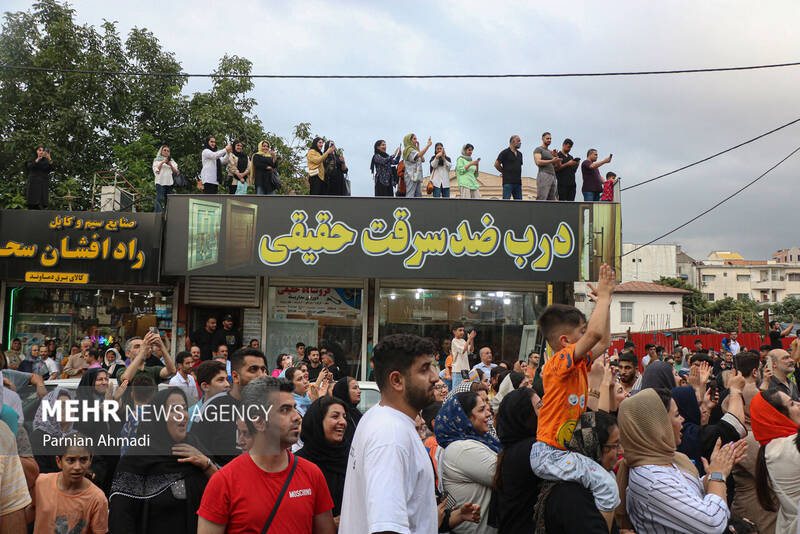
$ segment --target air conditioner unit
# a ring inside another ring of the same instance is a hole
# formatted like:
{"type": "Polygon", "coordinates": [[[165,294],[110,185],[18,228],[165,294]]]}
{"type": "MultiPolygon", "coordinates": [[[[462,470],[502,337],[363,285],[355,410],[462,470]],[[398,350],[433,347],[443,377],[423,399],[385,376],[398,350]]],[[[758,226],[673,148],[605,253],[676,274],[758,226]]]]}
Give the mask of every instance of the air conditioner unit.
{"type": "Polygon", "coordinates": [[[112,185],[101,186],[100,203],[100,211],[133,211],[134,205],[134,201],[133,197],[130,193],[112,185]]]}

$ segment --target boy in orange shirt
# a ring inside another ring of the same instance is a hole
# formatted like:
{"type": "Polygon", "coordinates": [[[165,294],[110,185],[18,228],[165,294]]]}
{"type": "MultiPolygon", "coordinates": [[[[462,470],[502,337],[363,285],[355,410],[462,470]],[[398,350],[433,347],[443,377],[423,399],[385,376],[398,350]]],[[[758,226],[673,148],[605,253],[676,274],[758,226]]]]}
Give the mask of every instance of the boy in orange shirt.
{"type": "Polygon", "coordinates": [[[606,520],[610,531],[614,512],[620,501],[615,477],[588,457],[567,450],[578,419],[585,410],[588,391],[587,372],[595,356],[601,355],[610,345],[609,310],[615,283],[613,270],[604,263],[601,268],[597,288],[588,283],[591,292],[588,296],[597,303],[588,324],[583,313],[571,306],[560,304],[551,305],[539,317],[538,322],[545,338],[555,353],[543,367],[541,373],[545,394],[539,414],[537,441],[532,447],[530,457],[532,470],[539,477],[546,480],[579,482],[593,493],[596,506],[606,520]]]}

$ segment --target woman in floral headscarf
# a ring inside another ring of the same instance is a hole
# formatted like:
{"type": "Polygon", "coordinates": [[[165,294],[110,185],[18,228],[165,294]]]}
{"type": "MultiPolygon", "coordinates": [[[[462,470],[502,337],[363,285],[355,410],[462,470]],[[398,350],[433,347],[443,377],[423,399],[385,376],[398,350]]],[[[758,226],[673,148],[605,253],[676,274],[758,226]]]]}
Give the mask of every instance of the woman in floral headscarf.
{"type": "Polygon", "coordinates": [[[73,400],[73,396],[68,389],[56,388],[43,397],[34,417],[33,430],[31,437],[31,444],[41,473],[51,473],[60,471],[55,459],[58,448],[50,444],[59,438],[74,433],[73,422],[59,421],[52,417],[45,418],[43,414],[44,406],[54,406],[59,402],[73,400]]]}
{"type": "Polygon", "coordinates": [[[468,532],[495,533],[496,529],[488,525],[488,514],[496,468],[497,456],[501,449],[500,442],[489,433],[491,414],[488,404],[483,397],[472,391],[457,392],[448,398],[437,415],[434,424],[437,443],[445,449],[441,462],[441,472],[444,489],[454,498],[458,507],[467,502],[480,505],[481,518],[479,523],[465,523],[459,527],[459,532],[468,532]]]}

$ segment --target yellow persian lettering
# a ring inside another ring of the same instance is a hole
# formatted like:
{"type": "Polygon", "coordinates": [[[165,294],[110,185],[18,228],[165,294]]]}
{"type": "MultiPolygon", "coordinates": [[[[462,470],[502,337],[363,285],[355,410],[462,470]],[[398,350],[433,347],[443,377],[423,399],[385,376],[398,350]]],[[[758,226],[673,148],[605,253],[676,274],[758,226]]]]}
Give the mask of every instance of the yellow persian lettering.
{"type": "Polygon", "coordinates": [[[371,256],[378,256],[386,254],[398,255],[403,254],[409,249],[412,232],[409,221],[411,213],[406,207],[397,207],[392,214],[395,220],[391,230],[384,235],[378,235],[386,230],[387,226],[383,219],[373,219],[368,227],[361,232],[361,248],[364,253],[371,256]]]}
{"type": "Polygon", "coordinates": [[[458,257],[463,255],[472,256],[490,256],[496,251],[500,243],[500,230],[494,224],[494,220],[490,213],[485,213],[481,218],[481,223],[484,228],[481,232],[472,232],[469,222],[465,220],[460,223],[457,228],[455,233],[450,234],[449,249],[452,255],[458,257]]]}
{"type": "Polygon", "coordinates": [[[419,269],[423,267],[427,256],[432,255],[442,255],[446,253],[448,249],[449,239],[449,233],[447,229],[441,229],[440,231],[416,232],[413,239],[413,244],[414,252],[403,261],[404,267],[412,269],[419,269]]]}
{"type": "Polygon", "coordinates": [[[320,253],[336,254],[342,251],[355,242],[358,233],[342,222],[331,223],[333,217],[329,211],[319,211],[316,215],[317,227],[311,230],[306,223],[308,216],[304,210],[295,210],[290,217],[293,223],[289,233],[272,238],[268,235],[262,235],[259,244],[259,257],[262,263],[271,266],[283,265],[288,261],[293,253],[298,252],[304,264],[313,265],[317,263],[320,253]]]}
{"type": "Polygon", "coordinates": [[[517,238],[513,230],[506,230],[504,237],[504,248],[506,253],[510,256],[515,257],[514,261],[517,268],[521,269],[526,266],[528,259],[536,249],[538,242],[538,235],[536,229],[532,225],[528,225],[524,231],[522,240],[517,238]]]}

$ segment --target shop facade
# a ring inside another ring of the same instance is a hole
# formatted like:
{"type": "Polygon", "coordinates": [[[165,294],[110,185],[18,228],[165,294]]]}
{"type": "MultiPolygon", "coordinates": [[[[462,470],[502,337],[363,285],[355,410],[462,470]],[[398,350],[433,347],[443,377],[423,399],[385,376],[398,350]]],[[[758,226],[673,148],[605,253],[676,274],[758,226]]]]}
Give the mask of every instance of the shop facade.
{"type": "Polygon", "coordinates": [[[152,327],[157,327],[169,341],[177,335],[174,317],[178,295],[176,283],[162,281],[160,274],[161,243],[163,220],[159,215],[147,213],[25,211],[21,210],[0,210],[0,297],[2,346],[8,348],[16,337],[21,340],[23,350],[27,355],[32,345],[55,339],[58,352],[68,352],[70,344],[86,337],[100,344],[108,344],[144,334],[152,327]]]}
{"type": "Polygon", "coordinates": [[[452,323],[461,322],[478,332],[477,344],[491,347],[496,359],[513,360],[543,346],[535,320],[550,301],[570,301],[572,281],[595,279],[600,265],[606,261],[619,271],[621,219],[618,204],[519,202],[479,200],[381,199],[294,197],[247,197],[246,201],[226,195],[180,196],[171,199],[164,240],[161,276],[181,279],[178,318],[186,318],[185,332],[201,329],[207,317],[231,314],[246,343],[256,338],[274,368],[279,353],[294,353],[296,342],[328,348],[349,374],[365,380],[368,376],[372,345],[387,334],[405,332],[431,338],[438,344],[451,337],[452,323]]]}

